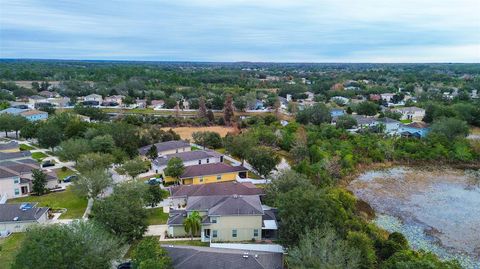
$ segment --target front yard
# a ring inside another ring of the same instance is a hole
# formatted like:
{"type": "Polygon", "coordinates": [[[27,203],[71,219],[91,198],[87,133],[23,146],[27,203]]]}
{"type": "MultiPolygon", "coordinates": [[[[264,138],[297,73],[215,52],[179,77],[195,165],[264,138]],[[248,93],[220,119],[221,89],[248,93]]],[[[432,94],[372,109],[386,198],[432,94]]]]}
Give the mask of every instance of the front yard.
{"type": "Polygon", "coordinates": [[[147,221],[148,225],[155,225],[166,224],[168,219],[169,215],[168,213],[164,213],[162,207],[158,208],[148,209],[148,214],[147,221]]]}
{"type": "Polygon", "coordinates": [[[58,179],[62,180],[66,177],[72,175],[76,174],[75,173],[75,172],[68,168],[67,168],[63,170],[62,169],[58,169],[54,170],[58,178],[58,179]]]}
{"type": "Polygon", "coordinates": [[[71,187],[67,187],[65,191],[51,193],[41,196],[31,196],[19,198],[12,199],[8,200],[8,203],[36,202],[38,202],[38,206],[45,206],[49,207],[53,209],[60,209],[65,208],[68,210],[59,217],[63,219],[82,218],[87,205],[87,199],[81,198],[79,197],[73,192],[71,187]]]}
{"type": "Polygon", "coordinates": [[[46,159],[47,155],[41,152],[36,152],[32,153],[32,158],[38,161],[39,162],[41,162],[45,157],[46,159]]]}
{"type": "Polygon", "coordinates": [[[21,244],[25,237],[25,233],[16,233],[9,236],[10,237],[0,239],[0,269],[8,269],[15,258],[15,256],[21,244]]]}

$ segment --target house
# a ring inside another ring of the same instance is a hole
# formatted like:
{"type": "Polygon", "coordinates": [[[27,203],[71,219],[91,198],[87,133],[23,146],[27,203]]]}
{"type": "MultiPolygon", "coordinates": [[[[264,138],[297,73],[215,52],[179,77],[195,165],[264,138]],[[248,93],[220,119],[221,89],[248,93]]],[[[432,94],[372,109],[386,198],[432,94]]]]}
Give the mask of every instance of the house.
{"type": "Polygon", "coordinates": [[[0,143],[0,152],[6,153],[11,152],[18,152],[19,150],[19,146],[18,142],[14,141],[9,141],[11,142],[4,143],[0,143]]]}
{"type": "Polygon", "coordinates": [[[307,95],[307,98],[305,98],[306,100],[313,101],[315,96],[315,94],[311,92],[308,91],[304,93],[307,95]]]}
{"type": "Polygon", "coordinates": [[[382,98],[383,97],[379,94],[370,94],[369,96],[369,100],[372,101],[380,101],[382,98]]]}
{"type": "Polygon", "coordinates": [[[92,94],[85,96],[83,99],[83,101],[90,102],[96,102],[101,103],[103,100],[102,96],[98,94],[92,94]]]}
{"type": "Polygon", "coordinates": [[[401,136],[412,137],[422,138],[426,137],[430,129],[429,129],[427,124],[423,122],[414,122],[406,125],[402,124],[401,124],[398,131],[401,136]]]}
{"type": "Polygon", "coordinates": [[[476,99],[479,98],[478,94],[478,90],[472,90],[470,96],[472,99],[476,99]]]}
{"type": "Polygon", "coordinates": [[[420,108],[416,107],[405,107],[401,108],[397,108],[392,110],[393,112],[397,112],[402,114],[401,120],[405,120],[420,121],[424,118],[425,114],[425,109],[420,108]]]}
{"type": "Polygon", "coordinates": [[[222,182],[211,184],[183,185],[174,186],[169,188],[168,189],[170,193],[171,206],[186,205],[188,197],[201,196],[211,196],[240,195],[244,196],[253,195],[263,195],[263,189],[256,187],[253,183],[247,182],[242,182],[231,181],[227,182],[222,182]]]}
{"type": "Polygon", "coordinates": [[[155,110],[162,109],[164,107],[165,103],[165,101],[163,100],[152,100],[151,103],[150,107],[154,109],[155,110]]]}
{"type": "Polygon", "coordinates": [[[147,107],[147,101],[144,99],[137,99],[135,102],[137,108],[143,109],[147,107]]]}
{"type": "Polygon", "coordinates": [[[46,98],[54,98],[58,96],[58,93],[50,91],[47,91],[45,90],[40,92],[39,91],[38,95],[46,98]]]}
{"type": "Polygon", "coordinates": [[[398,121],[387,117],[383,118],[381,118],[377,119],[378,124],[382,124],[385,128],[384,132],[387,134],[394,135],[398,134],[398,132],[400,128],[401,122],[398,121]]]}
{"type": "Polygon", "coordinates": [[[7,114],[18,115],[22,112],[29,110],[27,109],[23,109],[14,107],[10,107],[0,111],[0,114],[7,113],[7,114]]]}
{"type": "Polygon", "coordinates": [[[155,159],[152,163],[152,168],[157,174],[163,172],[167,165],[169,160],[173,158],[179,158],[182,160],[185,167],[195,165],[213,163],[223,162],[223,155],[211,150],[196,150],[194,151],[190,151],[175,153],[173,154],[163,155],[155,159]]]}
{"type": "MultiPolygon", "coordinates": [[[[9,198],[28,196],[32,189],[32,170],[41,168],[36,160],[25,158],[27,159],[5,160],[0,161],[0,195],[9,198]]],[[[47,178],[46,189],[52,189],[57,188],[57,181],[58,179],[56,175],[53,171],[43,171],[46,172],[47,178]]]]}
{"type": "MultiPolygon", "coordinates": [[[[184,173],[179,177],[181,184],[202,184],[220,182],[230,181],[234,181],[238,178],[246,178],[247,176],[248,169],[242,166],[233,166],[226,164],[222,162],[205,164],[198,165],[194,165],[185,167],[184,173]]],[[[165,182],[169,183],[177,181],[175,179],[169,176],[165,176],[165,182]]]]}
{"type": "MultiPolygon", "coordinates": [[[[159,156],[183,152],[191,151],[191,146],[189,142],[188,141],[180,140],[174,140],[170,141],[162,142],[154,144],[157,149],[157,153],[159,156]]],[[[143,156],[145,156],[149,150],[153,145],[149,145],[143,147],[139,149],[139,154],[143,156]]]]}
{"type": "Polygon", "coordinates": [[[23,116],[26,118],[30,121],[35,121],[44,120],[48,119],[48,113],[43,111],[35,110],[30,110],[22,112],[19,114],[23,116]]]}
{"type": "Polygon", "coordinates": [[[111,95],[113,96],[108,96],[104,98],[103,102],[108,103],[116,103],[118,105],[122,105],[123,103],[123,99],[126,97],[122,95],[111,95]]]}
{"type": "Polygon", "coordinates": [[[281,106],[280,105],[281,108],[286,110],[288,106],[289,101],[285,98],[281,96],[278,97],[280,102],[281,106]]]}
{"type": "Polygon", "coordinates": [[[220,269],[283,269],[283,254],[281,253],[258,251],[250,251],[238,249],[232,249],[205,247],[200,247],[173,245],[161,245],[167,252],[171,259],[173,264],[173,268],[178,269],[213,269],[211,268],[220,269]]]}
{"type": "Polygon", "coordinates": [[[382,93],[384,94],[380,94],[382,100],[386,101],[387,102],[391,102],[392,99],[395,94],[393,93],[382,93]]]}
{"type": "Polygon", "coordinates": [[[352,115],[352,116],[357,122],[357,128],[362,129],[369,128],[377,125],[378,123],[377,119],[374,117],[370,117],[362,115],[352,115]]]}
{"type": "Polygon", "coordinates": [[[50,104],[54,105],[56,107],[61,107],[59,108],[68,107],[70,105],[70,101],[71,101],[69,97],[58,97],[56,98],[52,98],[48,100],[50,104]]]}
{"type": "Polygon", "coordinates": [[[28,97],[28,104],[30,108],[34,108],[35,106],[36,105],[40,103],[48,103],[48,98],[43,96],[38,95],[35,95],[28,97]]]}
{"type": "Polygon", "coordinates": [[[169,214],[169,218],[167,222],[169,236],[176,237],[187,236],[183,224],[184,219],[194,212],[198,212],[202,219],[201,226],[201,240],[204,242],[229,242],[253,240],[260,240],[268,235],[276,235],[276,231],[278,227],[276,220],[275,210],[267,207],[262,206],[259,195],[249,195],[245,196],[235,194],[232,195],[194,196],[188,198],[185,210],[171,210],[169,214]],[[265,220],[269,220],[274,217],[274,225],[270,224],[266,224],[265,220]]]}
{"type": "Polygon", "coordinates": [[[0,204],[0,231],[19,232],[23,232],[30,226],[36,224],[43,224],[47,222],[48,218],[49,207],[36,207],[37,204],[29,203],[23,203],[21,204],[0,204]]]}

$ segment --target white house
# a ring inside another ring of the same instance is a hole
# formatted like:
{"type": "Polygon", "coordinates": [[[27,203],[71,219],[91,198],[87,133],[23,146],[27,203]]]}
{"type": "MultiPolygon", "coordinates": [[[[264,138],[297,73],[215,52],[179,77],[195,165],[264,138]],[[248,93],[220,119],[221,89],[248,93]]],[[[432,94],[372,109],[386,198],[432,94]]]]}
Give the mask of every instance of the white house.
{"type": "MultiPolygon", "coordinates": [[[[154,144],[157,150],[158,157],[159,156],[171,154],[175,154],[175,153],[191,151],[191,146],[189,142],[188,141],[180,140],[174,140],[170,141],[162,142],[154,144]]],[[[153,145],[149,145],[143,147],[139,149],[139,154],[143,156],[145,156],[150,149],[153,145]]]]}
{"type": "Polygon", "coordinates": [[[36,204],[28,203],[23,203],[21,204],[0,204],[0,231],[5,231],[14,233],[17,232],[23,232],[30,226],[36,224],[43,224],[47,222],[48,218],[49,207],[36,207],[36,204]]]}
{"type": "Polygon", "coordinates": [[[103,100],[102,96],[98,94],[91,94],[89,95],[88,95],[84,97],[84,101],[95,101],[101,103],[103,100]]]}
{"type": "Polygon", "coordinates": [[[169,160],[173,158],[180,158],[183,162],[184,166],[190,166],[202,164],[216,163],[223,162],[224,156],[214,151],[208,150],[196,150],[194,151],[180,152],[178,153],[160,156],[152,162],[152,170],[156,173],[162,173],[164,169],[165,169],[167,165],[169,160]]]}
{"type": "Polygon", "coordinates": [[[402,114],[401,120],[405,120],[420,121],[424,118],[425,114],[425,109],[420,108],[416,107],[404,107],[402,108],[398,108],[391,110],[402,114]]]}

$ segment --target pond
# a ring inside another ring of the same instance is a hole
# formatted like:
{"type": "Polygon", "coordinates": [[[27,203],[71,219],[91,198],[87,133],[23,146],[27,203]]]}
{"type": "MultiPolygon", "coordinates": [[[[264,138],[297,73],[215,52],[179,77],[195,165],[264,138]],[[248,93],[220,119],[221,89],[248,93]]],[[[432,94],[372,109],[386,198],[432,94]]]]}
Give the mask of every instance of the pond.
{"type": "Polygon", "coordinates": [[[472,178],[463,171],[448,169],[424,169],[404,167],[396,167],[385,170],[368,171],[350,183],[349,188],[356,196],[370,204],[377,213],[374,222],[379,226],[391,232],[396,231],[403,233],[414,249],[422,249],[436,253],[443,259],[458,259],[464,268],[480,269],[480,188],[472,178]]]}

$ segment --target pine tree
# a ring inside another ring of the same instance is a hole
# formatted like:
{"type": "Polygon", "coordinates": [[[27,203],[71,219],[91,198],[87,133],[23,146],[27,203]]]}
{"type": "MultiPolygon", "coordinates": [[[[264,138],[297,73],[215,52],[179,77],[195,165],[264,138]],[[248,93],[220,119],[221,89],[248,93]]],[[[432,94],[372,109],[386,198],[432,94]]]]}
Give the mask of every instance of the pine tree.
{"type": "Polygon", "coordinates": [[[207,118],[207,110],[205,102],[205,98],[202,96],[201,98],[200,96],[199,102],[198,117],[199,118],[207,118]]]}
{"type": "Polygon", "coordinates": [[[233,100],[233,98],[231,94],[227,95],[224,105],[224,121],[226,126],[231,126],[234,115],[233,100]]]}

